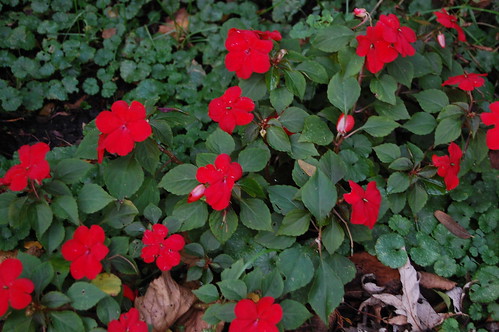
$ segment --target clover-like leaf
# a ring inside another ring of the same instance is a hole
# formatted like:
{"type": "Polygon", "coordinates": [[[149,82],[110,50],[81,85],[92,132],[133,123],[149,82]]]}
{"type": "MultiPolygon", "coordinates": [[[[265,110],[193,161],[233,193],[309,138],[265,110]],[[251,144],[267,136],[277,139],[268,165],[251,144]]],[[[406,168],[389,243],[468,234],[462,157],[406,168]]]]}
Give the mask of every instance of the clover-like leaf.
{"type": "Polygon", "coordinates": [[[404,247],[405,247],[405,243],[403,238],[399,234],[389,233],[380,236],[377,241],[375,246],[376,254],[379,260],[385,265],[394,268],[399,268],[403,266],[407,261],[408,257],[404,247]]]}

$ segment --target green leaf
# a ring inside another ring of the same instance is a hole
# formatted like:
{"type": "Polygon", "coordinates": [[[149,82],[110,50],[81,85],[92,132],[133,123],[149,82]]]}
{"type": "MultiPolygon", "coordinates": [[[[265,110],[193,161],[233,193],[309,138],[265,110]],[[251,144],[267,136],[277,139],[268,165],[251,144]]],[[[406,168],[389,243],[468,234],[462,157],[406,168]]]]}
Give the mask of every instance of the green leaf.
{"type": "Polygon", "coordinates": [[[121,310],[120,311],[120,306],[114,298],[110,297],[106,297],[99,302],[96,308],[97,316],[102,323],[107,324],[113,320],[119,319],[121,310]]]}
{"type": "Polygon", "coordinates": [[[249,79],[239,80],[239,85],[243,91],[242,95],[250,98],[255,101],[263,99],[267,93],[267,88],[264,77],[265,76],[261,75],[253,74],[249,79]]]}
{"type": "Polygon", "coordinates": [[[35,290],[36,294],[41,294],[43,291],[50,283],[54,277],[54,269],[48,260],[38,265],[31,270],[30,271],[31,276],[30,279],[34,282],[35,290]]]}
{"type": "Polygon", "coordinates": [[[38,237],[42,237],[44,233],[45,233],[52,223],[53,219],[53,214],[52,210],[49,206],[45,201],[41,201],[41,202],[29,205],[29,214],[31,221],[32,228],[36,231],[38,237]]]}
{"type": "Polygon", "coordinates": [[[451,142],[457,139],[461,134],[462,121],[459,119],[450,117],[446,118],[439,122],[435,131],[435,145],[443,144],[451,142]]]}
{"type": "Polygon", "coordinates": [[[325,219],[336,204],[337,196],[336,188],[329,178],[319,169],[317,169],[313,176],[304,184],[301,190],[302,201],[309,211],[312,213],[319,223],[325,219]]]}
{"type": "Polygon", "coordinates": [[[301,136],[299,142],[309,142],[314,143],[320,145],[326,145],[330,144],[333,140],[334,136],[327,124],[324,120],[319,117],[315,115],[311,115],[306,118],[304,124],[304,128],[301,136]]]}
{"type": "Polygon", "coordinates": [[[404,239],[400,235],[393,233],[387,233],[389,234],[384,234],[379,237],[375,245],[376,255],[383,264],[392,268],[399,268],[403,266],[407,261],[408,257],[404,247],[405,245],[404,239]]]}
{"type": "Polygon", "coordinates": [[[284,293],[289,293],[305,286],[310,283],[314,275],[314,266],[311,259],[309,257],[306,248],[299,246],[295,246],[295,247],[284,250],[279,256],[276,262],[276,265],[280,272],[285,276],[284,285],[284,293]]]}
{"type": "Polygon", "coordinates": [[[413,213],[415,214],[421,210],[425,205],[428,199],[428,195],[421,184],[420,183],[416,183],[409,191],[407,198],[410,207],[413,213]]]}
{"type": "Polygon", "coordinates": [[[361,89],[359,84],[357,80],[353,77],[348,77],[344,78],[338,73],[332,77],[328,85],[327,95],[330,102],[336,107],[340,109],[343,113],[347,113],[353,106],[356,102],[360,96],[361,89]]]}
{"type": "MultiPolygon", "coordinates": [[[[332,255],[327,258],[327,262],[334,271],[342,271],[338,275],[344,285],[348,283],[354,279],[357,273],[357,269],[355,265],[351,260],[344,256],[337,253],[332,255]]],[[[370,231],[368,228],[357,225],[363,228],[362,229],[370,231]]],[[[355,237],[354,240],[355,242],[355,237]]]]}
{"type": "Polygon", "coordinates": [[[340,303],[343,297],[344,293],[343,283],[334,270],[323,260],[321,260],[319,266],[315,272],[315,275],[313,283],[308,294],[308,301],[314,310],[319,316],[325,324],[329,324],[329,316],[340,303]]]}
{"type": "Polygon", "coordinates": [[[88,310],[94,306],[102,299],[107,295],[103,292],[97,287],[89,283],[85,282],[74,282],[70,287],[67,292],[67,294],[72,301],[72,306],[77,310],[88,310]]]}
{"type": "Polygon", "coordinates": [[[56,196],[51,203],[52,210],[57,217],[70,220],[73,224],[77,225],[81,224],[79,222],[78,207],[77,203],[73,196],[65,195],[60,196],[56,196]]]}
{"type": "Polygon", "coordinates": [[[379,79],[372,79],[370,83],[370,89],[377,99],[384,102],[394,105],[396,104],[396,98],[395,93],[397,89],[397,83],[393,77],[389,75],[385,74],[379,79]]]}
{"type": "Polygon", "coordinates": [[[414,95],[418,102],[421,107],[425,112],[432,113],[440,112],[443,108],[449,104],[449,100],[447,96],[443,91],[434,89],[428,89],[414,95]]]}
{"type": "Polygon", "coordinates": [[[242,169],[246,172],[256,172],[260,171],[265,168],[270,158],[270,153],[269,149],[265,147],[266,148],[247,148],[243,150],[239,153],[238,159],[238,163],[241,165],[242,169]]]}
{"type": "Polygon", "coordinates": [[[69,297],[64,294],[60,292],[54,291],[53,291],[46,293],[41,299],[41,304],[50,308],[56,308],[60,307],[65,304],[69,303],[71,300],[69,297]]]}
{"type": "Polygon", "coordinates": [[[120,292],[122,288],[122,283],[120,278],[115,275],[111,273],[99,273],[92,281],[91,279],[91,284],[95,286],[105,293],[111,296],[117,296],[120,292]]]}
{"type": "Polygon", "coordinates": [[[135,149],[134,148],[136,159],[144,169],[146,169],[150,174],[154,174],[156,170],[160,164],[160,156],[161,152],[158,147],[157,143],[153,139],[149,138],[144,141],[137,143],[135,149]]]}
{"type": "Polygon", "coordinates": [[[372,136],[377,137],[384,137],[388,135],[396,128],[400,126],[397,122],[394,121],[389,118],[381,116],[370,116],[367,121],[362,128],[364,130],[372,136]]]}
{"type": "Polygon", "coordinates": [[[237,301],[246,298],[247,292],[247,288],[245,283],[241,280],[227,279],[229,280],[224,280],[217,283],[223,296],[229,300],[235,300],[237,301]]]}
{"type": "Polygon", "coordinates": [[[55,332],[80,332],[85,331],[82,320],[79,315],[72,311],[50,311],[49,313],[52,329],[48,329],[55,332]]]}
{"type": "Polygon", "coordinates": [[[191,164],[182,164],[177,166],[164,175],[158,186],[176,195],[185,195],[190,193],[195,186],[200,183],[196,180],[197,167],[191,164]]]}
{"type": "Polygon", "coordinates": [[[295,201],[294,198],[298,192],[298,188],[290,186],[284,185],[277,185],[266,188],[269,194],[269,198],[273,206],[275,211],[283,215],[285,215],[289,212],[294,209],[299,209],[304,207],[299,201],[295,201]]]}
{"type": "Polygon", "coordinates": [[[37,326],[34,321],[32,316],[26,316],[25,311],[19,310],[14,310],[6,319],[2,327],[3,331],[8,332],[6,331],[13,332],[35,332],[35,327],[37,326]]]}
{"type": "Polygon", "coordinates": [[[270,126],[266,131],[266,137],[268,142],[271,147],[278,151],[288,152],[291,151],[291,146],[290,142],[289,137],[286,133],[281,127],[275,126],[270,126]]]}
{"type": "Polygon", "coordinates": [[[262,283],[262,296],[269,296],[275,298],[279,298],[283,294],[284,286],[283,278],[281,277],[280,273],[277,269],[273,269],[271,272],[264,276],[262,283]]]}
{"type": "Polygon", "coordinates": [[[54,178],[58,179],[67,184],[73,184],[81,180],[93,166],[93,165],[85,161],[78,159],[62,159],[53,170],[54,178]]]}
{"type": "Polygon", "coordinates": [[[312,45],[316,48],[322,51],[327,52],[336,52],[342,49],[352,40],[354,36],[354,32],[349,28],[343,25],[333,25],[322,29],[318,31],[318,32],[312,40],[312,45]]]}
{"type": "Polygon", "coordinates": [[[219,298],[219,293],[215,285],[211,284],[206,284],[195,290],[193,290],[193,292],[199,300],[200,300],[205,303],[209,303],[217,301],[219,298]]]}
{"type": "Polygon", "coordinates": [[[144,173],[142,168],[135,158],[130,155],[130,156],[121,157],[117,159],[110,161],[108,165],[104,169],[104,181],[111,195],[119,199],[132,196],[140,187],[144,179],[144,173]]]}
{"type": "Polygon", "coordinates": [[[387,183],[387,194],[391,194],[405,192],[408,188],[410,184],[410,180],[408,175],[405,173],[397,172],[393,172],[389,177],[387,183]]]}
{"type": "Polygon", "coordinates": [[[409,88],[411,87],[411,84],[414,77],[414,68],[413,64],[409,58],[410,57],[398,57],[396,60],[388,64],[387,67],[388,73],[393,77],[400,83],[404,85],[409,88]]]}
{"type": "Polygon", "coordinates": [[[470,297],[472,301],[480,303],[492,303],[496,301],[499,297],[499,282],[497,278],[499,272],[499,268],[496,266],[483,266],[477,271],[473,277],[473,280],[478,280],[479,284],[471,285],[470,297]]]}
{"type": "Polygon", "coordinates": [[[419,232],[416,234],[417,246],[410,249],[410,254],[411,258],[415,263],[424,267],[432,265],[440,256],[439,243],[431,237],[429,235],[419,232]]]}
{"type": "Polygon", "coordinates": [[[176,205],[172,215],[177,219],[182,222],[181,231],[186,231],[204,226],[208,218],[208,212],[207,205],[201,201],[197,201],[192,203],[188,203],[183,200],[176,205]]]}
{"type": "Polygon", "coordinates": [[[344,239],[344,232],[342,227],[336,222],[332,221],[330,225],[325,228],[322,234],[322,242],[327,251],[332,255],[341,245],[344,239]]]}
{"type": "Polygon", "coordinates": [[[296,329],[305,323],[305,321],[309,319],[312,315],[307,309],[304,305],[294,300],[287,299],[279,303],[283,310],[283,316],[281,322],[285,330],[292,330],[296,329]]]}
{"type": "Polygon", "coordinates": [[[61,222],[56,220],[45,233],[40,240],[44,246],[46,250],[50,253],[54,251],[59,248],[64,239],[65,235],[65,230],[61,222]]]}
{"type": "Polygon", "coordinates": [[[414,166],[413,162],[408,158],[406,157],[400,157],[392,162],[389,166],[390,169],[401,171],[406,171],[411,170],[414,166]]]}
{"type": "Polygon", "coordinates": [[[425,135],[430,133],[434,130],[437,125],[435,118],[430,114],[423,112],[416,112],[411,118],[411,119],[404,124],[403,127],[413,133],[419,135],[425,135]]]}
{"type": "Polygon", "coordinates": [[[279,115],[278,120],[285,128],[292,132],[301,132],[303,129],[305,120],[309,115],[308,113],[300,108],[296,107],[290,107],[286,109],[279,115]]]}
{"type": "Polygon", "coordinates": [[[381,162],[386,163],[390,163],[397,159],[401,156],[400,147],[395,144],[390,143],[386,143],[377,146],[373,148],[375,151],[377,156],[380,160],[381,162]]]}
{"type": "Polygon", "coordinates": [[[81,211],[85,213],[93,213],[98,211],[102,209],[115,199],[111,196],[101,187],[97,185],[92,183],[88,183],[83,186],[79,193],[78,198],[78,206],[81,211]]]}
{"type": "Polygon", "coordinates": [[[396,96],[396,104],[392,105],[388,103],[380,101],[376,101],[374,104],[375,109],[379,116],[380,115],[389,118],[396,121],[401,120],[405,120],[410,119],[410,116],[405,105],[404,101],[400,98],[396,96]]]}
{"type": "Polygon", "coordinates": [[[304,93],[305,95],[306,82],[305,78],[301,72],[294,70],[291,71],[288,70],[284,71],[285,84],[288,90],[301,99],[303,99],[304,93]]]}
{"type": "Polygon", "coordinates": [[[235,143],[233,138],[227,132],[223,131],[219,128],[218,128],[210,134],[206,140],[206,147],[212,152],[218,154],[230,154],[235,148],[235,143]]]}
{"type": "Polygon", "coordinates": [[[159,141],[167,146],[172,146],[173,144],[173,135],[172,130],[170,126],[167,121],[164,120],[152,119],[149,122],[152,128],[154,138],[158,139],[159,141]]]}
{"type": "Polygon", "coordinates": [[[291,153],[289,154],[294,160],[301,159],[307,159],[308,157],[315,156],[319,155],[319,154],[313,143],[309,142],[300,142],[301,134],[294,134],[290,136],[291,148],[291,153]]]}
{"type": "Polygon", "coordinates": [[[323,154],[319,162],[318,167],[327,177],[331,179],[332,183],[335,184],[339,181],[344,178],[347,173],[347,167],[343,160],[339,155],[329,149],[325,154],[323,154]]]}
{"type": "Polygon", "coordinates": [[[310,213],[304,210],[299,209],[295,209],[290,211],[285,215],[281,225],[277,233],[279,235],[294,236],[298,236],[303,234],[307,232],[309,228],[311,217],[310,213]]]}
{"type": "Polygon", "coordinates": [[[83,83],[83,89],[85,92],[86,93],[90,95],[94,95],[98,93],[100,89],[98,83],[96,79],[92,77],[85,79],[85,81],[83,83]]]}
{"type": "Polygon", "coordinates": [[[241,222],[247,227],[251,229],[260,230],[272,231],[271,221],[271,217],[270,212],[267,206],[262,200],[258,199],[242,199],[240,204],[241,208],[240,217],[241,222]]]}
{"type": "Polygon", "coordinates": [[[364,64],[365,57],[361,57],[357,55],[355,49],[351,47],[346,47],[338,50],[338,60],[340,65],[342,69],[343,76],[346,77],[353,76],[359,73],[362,68],[364,64]]]}
{"type": "Polygon", "coordinates": [[[287,107],[291,104],[294,98],[294,97],[293,93],[289,91],[286,87],[278,87],[270,92],[270,101],[272,106],[279,112],[286,108],[287,107]]]}
{"type": "Polygon", "coordinates": [[[300,63],[296,68],[296,70],[298,70],[304,73],[308,78],[317,83],[327,84],[329,80],[328,75],[325,68],[322,65],[315,61],[307,61],[300,63]]]}
{"type": "Polygon", "coordinates": [[[232,209],[225,212],[219,211],[214,211],[210,214],[209,219],[209,223],[210,229],[213,234],[218,241],[223,244],[224,243],[231,238],[232,235],[236,230],[238,226],[238,216],[232,209]]]}
{"type": "Polygon", "coordinates": [[[127,226],[132,223],[135,217],[139,212],[135,205],[129,200],[123,199],[125,200],[116,201],[115,204],[110,205],[104,210],[103,217],[100,223],[105,223],[112,227],[116,229],[121,229],[127,226]]]}

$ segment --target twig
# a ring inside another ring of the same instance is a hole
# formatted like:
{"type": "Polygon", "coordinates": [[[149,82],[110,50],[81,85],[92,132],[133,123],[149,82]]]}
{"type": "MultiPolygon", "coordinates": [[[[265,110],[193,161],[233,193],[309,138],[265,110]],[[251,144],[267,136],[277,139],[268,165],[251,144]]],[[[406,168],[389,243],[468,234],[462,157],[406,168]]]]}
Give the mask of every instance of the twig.
{"type": "Polygon", "coordinates": [[[354,245],[353,238],[349,229],[348,224],[339,213],[339,212],[336,211],[336,209],[333,209],[333,213],[344,223],[347,230],[348,235],[349,235],[351,250],[351,255],[353,255],[353,249],[354,245]]]}

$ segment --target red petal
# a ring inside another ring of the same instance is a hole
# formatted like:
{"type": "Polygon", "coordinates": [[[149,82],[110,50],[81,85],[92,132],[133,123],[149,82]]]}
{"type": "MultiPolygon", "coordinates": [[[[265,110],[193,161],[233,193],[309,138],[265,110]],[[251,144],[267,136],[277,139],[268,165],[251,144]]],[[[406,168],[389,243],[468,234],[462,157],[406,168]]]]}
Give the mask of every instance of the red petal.
{"type": "Polygon", "coordinates": [[[264,320],[259,320],[254,330],[254,331],[263,332],[279,332],[279,330],[275,325],[264,320]]]}
{"type": "Polygon", "coordinates": [[[95,278],[102,270],[102,266],[100,261],[96,260],[92,255],[84,255],[72,262],[70,266],[70,270],[72,275],[75,279],[80,279],[86,277],[91,280],[95,278]]]}
{"type": "Polygon", "coordinates": [[[232,133],[236,126],[236,120],[232,114],[231,114],[223,117],[219,122],[220,129],[228,133],[228,134],[232,134],[232,133]]]}
{"type": "Polygon", "coordinates": [[[460,160],[462,156],[462,151],[458,145],[453,142],[449,145],[448,149],[450,157],[450,162],[453,163],[459,163],[460,160]]]}
{"type": "Polygon", "coordinates": [[[229,168],[231,161],[231,159],[229,155],[224,153],[217,156],[217,157],[215,160],[215,167],[220,170],[225,170],[229,168]]]}
{"type": "Polygon", "coordinates": [[[219,181],[207,188],[205,192],[206,201],[213,209],[218,210],[222,210],[229,206],[232,190],[232,186],[233,184],[229,186],[228,184],[219,181]]]}
{"type": "Polygon", "coordinates": [[[31,303],[32,299],[31,295],[24,293],[26,292],[19,291],[16,289],[10,289],[9,293],[10,297],[10,303],[11,307],[18,310],[26,307],[31,303]]]}
{"type": "Polygon", "coordinates": [[[164,245],[166,247],[169,249],[177,251],[179,251],[183,249],[185,245],[185,241],[183,237],[182,236],[178,234],[174,234],[165,240],[164,245]]]}
{"type": "Polygon", "coordinates": [[[28,181],[27,171],[20,165],[15,165],[8,170],[3,179],[6,184],[10,184],[9,189],[13,191],[20,191],[26,188],[28,181]]]}
{"type": "Polygon", "coordinates": [[[355,204],[352,205],[352,211],[350,219],[351,224],[360,224],[367,225],[369,220],[368,218],[369,212],[365,203],[362,199],[355,204]]]}
{"type": "Polygon", "coordinates": [[[343,197],[347,203],[351,204],[355,204],[360,201],[361,201],[364,196],[364,191],[361,186],[354,182],[350,180],[349,179],[349,184],[351,189],[351,193],[347,193],[343,195],[343,197]]]}
{"type": "Polygon", "coordinates": [[[379,207],[381,203],[382,199],[381,195],[376,185],[376,181],[372,181],[368,183],[365,195],[365,198],[369,203],[379,207]]]}
{"type": "Polygon", "coordinates": [[[145,120],[138,120],[140,121],[130,122],[127,125],[127,127],[130,132],[131,138],[136,142],[141,142],[145,140],[151,135],[152,131],[150,124],[145,120]]]}
{"type": "Polygon", "coordinates": [[[269,55],[265,53],[262,53],[258,51],[254,51],[250,54],[249,59],[250,65],[253,71],[257,73],[266,73],[270,68],[270,62],[269,55]]]}
{"type": "Polygon", "coordinates": [[[129,114],[129,107],[128,103],[122,100],[114,102],[111,108],[112,113],[123,121],[127,121],[129,114]]]}
{"type": "Polygon", "coordinates": [[[356,38],[358,42],[358,46],[356,50],[356,54],[359,56],[363,57],[367,55],[369,52],[370,48],[372,44],[370,40],[364,35],[359,35],[361,36],[357,36],[356,38]]]}
{"type": "Polygon", "coordinates": [[[113,320],[109,322],[108,327],[108,332],[127,332],[127,328],[118,320],[113,320]]]}
{"type": "Polygon", "coordinates": [[[142,248],[141,254],[140,256],[146,263],[150,263],[154,261],[155,259],[159,254],[159,246],[157,245],[150,245],[142,248]]]}
{"type": "Polygon", "coordinates": [[[223,101],[221,97],[219,97],[210,101],[209,105],[208,106],[208,114],[211,119],[216,122],[220,122],[225,117],[227,112],[226,108],[227,106],[225,102],[223,101]]]}
{"type": "Polygon", "coordinates": [[[102,111],[96,118],[96,125],[100,132],[107,134],[112,132],[124,124],[124,121],[118,117],[113,113],[109,111],[102,111]]]}
{"type": "Polygon", "coordinates": [[[50,178],[50,168],[49,164],[45,159],[34,164],[32,164],[27,173],[28,177],[29,178],[33,180],[41,181],[46,178],[50,178]]]}
{"type": "Polygon", "coordinates": [[[127,120],[133,122],[141,120],[145,120],[147,114],[146,111],[145,106],[141,103],[137,101],[132,101],[132,102],[128,109],[127,116],[127,120]]]}
{"type": "Polygon", "coordinates": [[[445,176],[444,181],[446,185],[446,189],[449,191],[457,187],[459,183],[459,179],[457,175],[454,173],[450,173],[450,172],[445,176]]]}
{"type": "Polygon", "coordinates": [[[121,156],[125,156],[132,151],[135,144],[129,133],[119,129],[109,134],[108,134],[104,142],[104,145],[107,151],[111,153],[116,153],[121,156]]]}
{"type": "Polygon", "coordinates": [[[230,102],[230,101],[234,102],[235,101],[241,96],[242,92],[241,88],[238,86],[232,86],[234,87],[229,87],[225,92],[222,98],[225,102],[230,102]]]}
{"type": "Polygon", "coordinates": [[[459,84],[464,80],[466,79],[464,75],[458,75],[456,76],[450,77],[445,81],[442,84],[442,86],[448,85],[452,85],[459,84]]]}
{"type": "Polygon", "coordinates": [[[246,60],[246,55],[242,52],[230,52],[226,55],[225,60],[225,65],[228,71],[238,71],[244,64],[245,58],[246,60]]]}
{"type": "Polygon", "coordinates": [[[95,243],[91,248],[91,253],[95,259],[99,261],[105,258],[109,252],[109,250],[107,246],[102,243],[95,243]]]}
{"type": "Polygon", "coordinates": [[[73,261],[85,253],[86,249],[79,241],[72,239],[70,239],[62,245],[62,246],[61,250],[63,258],[69,261],[73,261]]]}
{"type": "Polygon", "coordinates": [[[33,292],[34,288],[34,283],[29,279],[25,278],[21,278],[14,281],[13,285],[9,288],[12,289],[14,289],[19,292],[26,293],[30,294],[29,293],[33,292]]]}
{"type": "Polygon", "coordinates": [[[0,289],[0,317],[4,315],[7,312],[8,308],[8,296],[7,298],[8,291],[3,289],[0,289]]]}
{"type": "Polygon", "coordinates": [[[153,228],[153,232],[159,236],[164,239],[168,234],[168,229],[165,225],[156,223],[158,224],[154,224],[152,228],[153,228]]]}
{"type": "Polygon", "coordinates": [[[236,125],[246,125],[248,124],[253,120],[254,116],[253,114],[243,110],[239,110],[233,109],[232,113],[236,125]]]}
{"type": "Polygon", "coordinates": [[[458,40],[464,42],[466,41],[466,36],[463,30],[459,25],[455,24],[454,27],[456,30],[458,34],[458,40]]]}
{"type": "Polygon", "coordinates": [[[10,258],[3,261],[0,265],[0,288],[7,286],[14,282],[19,276],[22,272],[23,266],[20,260],[15,258],[10,258]]]}
{"type": "Polygon", "coordinates": [[[255,106],[254,101],[247,97],[240,97],[238,101],[234,104],[233,108],[239,110],[243,111],[250,112],[254,110],[255,106]]]}
{"type": "Polygon", "coordinates": [[[210,164],[203,167],[198,168],[196,175],[196,179],[201,183],[212,183],[218,181],[219,181],[223,178],[223,174],[220,173],[216,170],[214,165],[210,164]]]}
{"type": "Polygon", "coordinates": [[[257,307],[256,303],[253,301],[249,299],[244,299],[239,301],[236,305],[234,309],[234,312],[237,318],[237,319],[246,320],[255,320],[258,318],[257,307]]]}
{"type": "Polygon", "coordinates": [[[496,128],[488,130],[486,136],[486,143],[488,148],[492,150],[499,150],[499,127],[496,127],[496,128]]]}
{"type": "Polygon", "coordinates": [[[229,332],[255,332],[253,324],[255,323],[255,319],[247,320],[236,318],[231,323],[229,327],[229,332]]]}

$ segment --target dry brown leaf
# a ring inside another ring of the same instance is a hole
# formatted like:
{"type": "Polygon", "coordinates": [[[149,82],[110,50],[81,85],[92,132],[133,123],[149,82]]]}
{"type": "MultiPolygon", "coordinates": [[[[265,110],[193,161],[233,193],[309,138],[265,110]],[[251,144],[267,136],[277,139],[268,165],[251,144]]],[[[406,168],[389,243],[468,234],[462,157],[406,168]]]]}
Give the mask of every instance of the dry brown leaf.
{"type": "Polygon", "coordinates": [[[417,307],[420,296],[419,284],[416,270],[414,268],[410,262],[408,258],[406,264],[400,268],[399,267],[400,278],[402,285],[403,294],[401,300],[403,308],[406,313],[408,323],[413,327],[413,331],[420,331],[424,329],[418,316],[418,312],[417,307]]]}
{"type": "Polygon", "coordinates": [[[107,28],[109,29],[104,29],[102,32],[102,38],[104,39],[108,39],[112,37],[116,34],[117,30],[116,28],[107,28]]]}
{"type": "Polygon", "coordinates": [[[38,114],[40,116],[49,116],[51,114],[55,107],[55,104],[53,103],[47,103],[47,104],[43,106],[43,107],[38,114]]]}
{"type": "Polygon", "coordinates": [[[385,286],[389,285],[394,286],[394,284],[399,284],[399,272],[395,269],[393,269],[384,265],[375,257],[366,252],[362,252],[360,253],[356,253],[349,258],[356,266],[359,273],[364,274],[368,274],[373,273],[376,277],[376,281],[378,286],[385,286]]]}
{"type": "Polygon", "coordinates": [[[455,288],[446,292],[447,296],[452,300],[452,303],[454,308],[454,312],[459,313],[463,312],[462,311],[462,302],[464,298],[464,290],[460,287],[455,287],[455,288]]]}
{"type": "Polygon", "coordinates": [[[175,15],[175,21],[169,18],[166,23],[159,26],[159,32],[165,34],[171,34],[173,38],[179,40],[185,33],[188,29],[189,25],[189,15],[185,8],[181,8],[175,15]]]}
{"type": "Polygon", "coordinates": [[[204,321],[202,318],[205,312],[204,310],[199,309],[192,306],[190,310],[179,319],[175,324],[179,327],[174,330],[176,332],[192,332],[213,331],[220,332],[223,330],[225,323],[223,322],[218,323],[215,328],[211,325],[204,321]]]}
{"type": "Polygon", "coordinates": [[[407,317],[403,315],[399,315],[394,317],[393,317],[387,320],[387,324],[388,323],[392,325],[403,325],[408,324],[407,319],[407,317]]]}
{"type": "Polygon", "coordinates": [[[424,272],[423,271],[418,273],[420,273],[420,282],[419,280],[420,285],[426,288],[431,289],[437,288],[440,289],[448,291],[449,290],[454,289],[457,284],[457,283],[445,278],[432,273],[424,272]]]}
{"type": "Polygon", "coordinates": [[[0,263],[9,258],[13,258],[17,257],[17,250],[12,250],[14,251],[0,251],[0,263]]]}
{"type": "Polygon", "coordinates": [[[185,314],[196,300],[196,296],[188,289],[179,285],[173,280],[169,271],[164,271],[161,276],[150,283],[145,295],[141,297],[136,298],[135,302],[135,306],[140,312],[143,319],[149,324],[153,325],[153,332],[160,332],[164,331],[172,325],[180,317],[185,314]]]}
{"type": "Polygon", "coordinates": [[[317,168],[317,167],[304,161],[300,159],[298,160],[298,164],[303,171],[309,176],[312,176],[315,172],[317,168]]]}
{"type": "Polygon", "coordinates": [[[434,211],[434,215],[438,221],[444,225],[450,232],[459,237],[463,239],[467,239],[471,237],[472,237],[464,227],[463,227],[459,224],[450,216],[444,212],[439,210],[434,211]]]}

